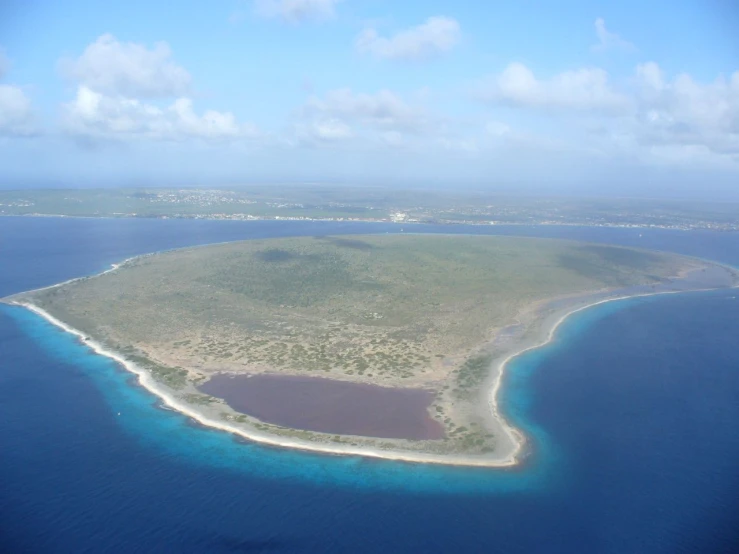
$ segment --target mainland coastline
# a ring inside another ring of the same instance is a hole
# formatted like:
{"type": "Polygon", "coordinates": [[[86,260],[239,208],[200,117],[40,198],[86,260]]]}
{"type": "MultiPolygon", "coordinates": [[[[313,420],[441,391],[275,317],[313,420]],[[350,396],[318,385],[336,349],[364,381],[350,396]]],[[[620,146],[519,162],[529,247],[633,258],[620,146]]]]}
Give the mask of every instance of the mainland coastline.
{"type": "MultiPolygon", "coordinates": [[[[503,340],[506,348],[491,363],[488,376],[481,391],[481,401],[476,404],[483,411],[500,441],[494,453],[486,455],[438,454],[335,444],[310,441],[263,432],[250,426],[221,420],[215,411],[206,406],[195,406],[178,398],[173,390],[156,380],[151,373],[125,356],[59,319],[31,302],[9,298],[4,302],[26,308],[55,326],[72,335],[98,355],[106,356],[137,377],[138,384],[160,399],[164,406],[177,411],[205,426],[230,433],[256,443],[331,455],[357,456],[406,462],[493,468],[510,468],[522,464],[529,447],[529,440],[524,431],[509,423],[500,407],[500,397],[504,391],[503,381],[509,365],[516,358],[530,351],[546,346],[555,340],[557,330],[573,315],[593,307],[607,303],[634,298],[733,287],[737,287],[737,272],[712,262],[705,265],[725,271],[728,281],[721,285],[701,281],[700,270],[694,269],[688,274],[680,275],[670,283],[645,287],[635,287],[631,290],[609,289],[583,295],[555,298],[530,306],[527,311],[528,321],[521,325],[518,333],[504,339],[503,330],[499,330],[493,340],[503,340]]],[[[100,274],[114,272],[126,264],[126,259],[100,274]]],[[[44,289],[54,288],[79,279],[73,279],[44,289]]]]}

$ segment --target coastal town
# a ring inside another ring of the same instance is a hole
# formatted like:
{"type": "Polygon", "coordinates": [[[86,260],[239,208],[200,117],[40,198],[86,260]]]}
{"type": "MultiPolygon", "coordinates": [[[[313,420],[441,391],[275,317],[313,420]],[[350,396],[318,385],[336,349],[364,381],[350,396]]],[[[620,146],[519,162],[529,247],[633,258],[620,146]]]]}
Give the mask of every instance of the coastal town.
{"type": "Polygon", "coordinates": [[[401,191],[382,188],[357,190],[350,188],[287,187],[277,195],[274,188],[263,186],[228,189],[64,189],[0,191],[0,215],[21,216],[116,217],[178,219],[367,222],[414,224],[515,225],[548,225],[731,231],[739,231],[739,206],[731,203],[705,203],[614,198],[522,197],[469,193],[424,193],[422,202],[413,190],[401,191]]]}

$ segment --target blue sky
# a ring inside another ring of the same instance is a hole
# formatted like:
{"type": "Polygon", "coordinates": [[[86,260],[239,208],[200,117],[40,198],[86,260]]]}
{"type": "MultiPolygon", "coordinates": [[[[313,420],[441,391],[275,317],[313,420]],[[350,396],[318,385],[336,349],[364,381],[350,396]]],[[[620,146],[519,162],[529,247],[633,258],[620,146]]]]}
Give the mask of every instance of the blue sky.
{"type": "Polygon", "coordinates": [[[221,185],[272,182],[311,182],[448,187],[530,192],[609,194],[739,196],[739,18],[739,7],[732,0],[487,2],[471,1],[294,0],[143,2],[69,2],[4,2],[0,15],[0,186],[221,185]]]}

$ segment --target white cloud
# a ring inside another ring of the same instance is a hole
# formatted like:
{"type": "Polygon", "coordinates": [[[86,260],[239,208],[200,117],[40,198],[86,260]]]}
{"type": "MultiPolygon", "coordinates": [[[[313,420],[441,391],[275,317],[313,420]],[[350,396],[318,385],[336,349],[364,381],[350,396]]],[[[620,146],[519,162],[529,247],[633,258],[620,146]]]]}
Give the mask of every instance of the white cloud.
{"type": "Polygon", "coordinates": [[[585,153],[585,148],[569,142],[565,138],[563,133],[554,137],[541,133],[532,131],[519,127],[513,128],[509,124],[498,121],[489,121],[484,127],[484,134],[482,141],[493,150],[498,151],[509,149],[532,152],[554,152],[585,153]]]}
{"type": "Polygon", "coordinates": [[[638,88],[637,132],[643,142],[655,144],[681,144],[687,146],[703,146],[716,153],[723,154],[739,155],[739,71],[734,72],[729,78],[721,77],[711,83],[703,84],[696,82],[690,75],[680,74],[670,81],[655,62],[638,65],[636,73],[638,88]]]}
{"type": "Polygon", "coordinates": [[[670,81],[656,62],[647,62],[636,67],[635,76],[626,92],[617,92],[609,85],[607,73],[601,69],[583,69],[561,73],[548,80],[540,80],[524,65],[515,63],[510,65],[483,90],[482,97],[489,102],[524,108],[540,108],[576,110],[592,118],[585,124],[619,148],[628,145],[635,149],[642,147],[673,147],[670,152],[682,146],[692,158],[697,151],[737,157],[739,162],[739,70],[727,78],[721,77],[711,83],[698,83],[688,74],[677,75],[670,81]]]}
{"type": "Polygon", "coordinates": [[[5,136],[30,136],[37,132],[35,126],[33,113],[30,100],[21,88],[13,85],[0,85],[0,135],[5,136]]]}
{"type": "Polygon", "coordinates": [[[424,110],[411,106],[398,95],[385,89],[375,93],[358,93],[346,88],[326,92],[323,96],[312,96],[295,112],[291,138],[286,140],[288,144],[301,144],[310,146],[343,145],[350,145],[355,148],[366,149],[408,148],[435,138],[440,132],[438,122],[430,118],[424,110]]]}
{"type": "Polygon", "coordinates": [[[547,80],[539,80],[529,68],[520,63],[510,63],[503,72],[484,85],[479,92],[481,98],[489,102],[525,108],[560,109],[580,111],[588,111],[595,110],[609,112],[616,112],[628,109],[629,99],[611,88],[607,72],[598,68],[586,68],[562,72],[547,80]]]}
{"type": "Polygon", "coordinates": [[[427,118],[423,112],[408,105],[398,96],[390,91],[382,90],[375,94],[354,93],[349,89],[339,89],[327,93],[324,98],[312,97],[301,109],[303,117],[314,118],[332,118],[340,121],[353,122],[370,127],[383,130],[394,130],[404,132],[418,132],[427,125],[427,118]]]}
{"type": "Polygon", "coordinates": [[[598,39],[598,43],[592,46],[592,50],[599,52],[610,50],[636,51],[636,47],[631,43],[621,38],[618,34],[608,31],[603,18],[597,18],[594,23],[597,37],[598,39]]]}
{"type": "Polygon", "coordinates": [[[64,75],[93,90],[107,94],[129,97],[158,98],[179,96],[186,93],[190,86],[191,78],[188,72],[171,60],[171,52],[167,44],[163,42],[156,43],[153,49],[147,49],[145,45],[134,43],[121,43],[111,34],[104,34],[86,48],[82,55],[75,60],[67,59],[60,60],[60,69],[64,75]]]}
{"type": "Polygon", "coordinates": [[[353,135],[350,127],[344,123],[335,119],[331,119],[323,121],[317,122],[314,126],[315,135],[321,139],[332,140],[339,140],[349,138],[353,135]]]}
{"type": "Polygon", "coordinates": [[[648,62],[643,64],[638,65],[636,69],[636,75],[639,82],[642,86],[642,92],[648,94],[658,93],[662,91],[664,87],[664,76],[662,71],[658,64],[654,62],[648,62]]]}
{"type": "Polygon", "coordinates": [[[269,18],[278,18],[291,23],[297,23],[312,20],[319,20],[332,18],[335,14],[335,6],[342,0],[256,0],[254,5],[256,13],[261,16],[269,18]]]}
{"type": "Polygon", "coordinates": [[[63,124],[66,131],[72,135],[89,139],[109,139],[142,138],[156,140],[178,140],[186,138],[198,138],[208,140],[222,140],[258,136],[258,131],[254,126],[239,124],[232,113],[207,110],[201,115],[194,113],[191,99],[179,98],[170,105],[163,108],[131,98],[106,96],[83,85],[78,88],[76,97],[73,101],[63,106],[63,124]]]}
{"type": "MultiPolygon", "coordinates": [[[[633,77],[622,81],[618,90],[610,84],[607,72],[594,68],[563,72],[548,79],[539,79],[525,65],[514,63],[489,81],[478,91],[481,98],[495,106],[510,106],[529,111],[543,110],[564,112],[568,115],[578,113],[580,117],[562,117],[548,122],[557,124],[557,133],[571,145],[579,145],[583,152],[594,152],[601,159],[632,159],[640,164],[675,165],[739,169],[739,71],[710,82],[699,82],[687,73],[668,77],[657,63],[649,62],[637,66],[633,77]]],[[[507,125],[494,122],[486,126],[486,135],[497,144],[529,142],[530,136],[510,129],[507,125]]]]}
{"type": "Polygon", "coordinates": [[[62,120],[65,131],[74,136],[87,139],[118,139],[181,140],[191,138],[207,140],[230,140],[257,136],[259,131],[252,125],[238,122],[232,113],[208,110],[199,115],[194,111],[192,99],[183,95],[190,89],[190,74],[171,60],[171,52],[166,43],[158,42],[152,50],[141,44],[120,42],[111,35],[105,34],[87,47],[81,57],[76,60],[62,60],[61,65],[66,75],[78,82],[77,92],[74,100],[62,106],[62,120]],[[169,106],[155,99],[173,98],[169,106]]]}
{"type": "Polygon", "coordinates": [[[303,122],[296,124],[294,128],[294,134],[298,141],[304,144],[333,143],[345,141],[354,137],[354,133],[350,126],[340,120],[333,118],[303,122]]]}
{"type": "Polygon", "coordinates": [[[448,52],[459,42],[461,32],[459,23],[454,19],[446,17],[430,17],[423,24],[401,31],[390,37],[381,37],[374,28],[365,29],[356,39],[356,46],[359,52],[369,54],[379,58],[398,60],[426,60],[448,52]]]}
{"type": "MultiPolygon", "coordinates": [[[[14,85],[6,85],[0,84],[0,136],[30,136],[37,133],[31,102],[21,87],[14,85]]],[[[6,56],[4,50],[0,47],[0,79],[4,78],[10,67],[10,62],[6,56]]]]}

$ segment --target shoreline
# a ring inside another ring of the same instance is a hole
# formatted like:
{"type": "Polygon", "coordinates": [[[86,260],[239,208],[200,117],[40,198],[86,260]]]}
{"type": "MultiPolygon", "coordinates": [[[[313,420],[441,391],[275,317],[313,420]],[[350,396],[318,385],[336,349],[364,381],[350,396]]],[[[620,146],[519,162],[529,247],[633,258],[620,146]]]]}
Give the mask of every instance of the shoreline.
{"type": "MultiPolygon", "coordinates": [[[[507,366],[515,359],[532,351],[545,347],[554,342],[557,330],[573,315],[597,306],[612,302],[659,295],[716,290],[717,289],[706,289],[663,291],[608,297],[571,307],[557,318],[552,326],[546,332],[544,340],[536,341],[510,353],[506,353],[495,359],[491,365],[492,384],[488,378],[489,393],[485,393],[488,412],[496,423],[498,428],[506,434],[508,439],[516,446],[513,455],[516,466],[522,462],[521,457],[525,452],[525,448],[529,443],[528,438],[524,431],[508,423],[507,419],[500,413],[498,396],[502,388],[507,366]]],[[[608,294],[614,291],[607,291],[602,294],[608,294]]]]}
{"type": "MultiPolygon", "coordinates": [[[[102,344],[53,316],[41,308],[31,303],[9,299],[8,304],[25,308],[41,317],[56,327],[75,336],[96,354],[109,358],[137,377],[138,384],[160,400],[164,408],[176,411],[196,421],[206,427],[226,432],[255,443],[269,446],[299,450],[326,455],[355,456],[393,461],[467,467],[512,468],[521,465],[525,448],[529,441],[525,432],[509,423],[499,410],[499,397],[506,368],[516,358],[533,350],[545,347],[554,341],[557,330],[571,316],[593,307],[615,301],[659,295],[720,290],[714,287],[698,289],[656,291],[601,298],[582,305],[566,306],[563,313],[555,312],[542,317],[540,322],[559,315],[552,325],[538,330],[533,339],[525,342],[523,347],[503,354],[494,360],[490,367],[490,377],[486,380],[483,393],[486,400],[487,414],[507,439],[510,451],[499,456],[481,455],[470,456],[447,454],[431,454],[397,450],[333,445],[283,437],[249,428],[245,428],[212,418],[185,402],[175,397],[146,371],[120,353],[105,348],[102,344]],[[543,332],[544,340],[538,340],[543,332]]],[[[126,260],[111,267],[103,273],[114,271],[124,264],[126,260]]],[[[65,283],[59,283],[39,290],[57,287],[65,283]]],[[[616,291],[600,292],[600,294],[611,294],[616,291]]],[[[727,288],[739,288],[735,285],[727,288]]]]}
{"type": "MultiPolygon", "coordinates": [[[[398,221],[378,219],[374,220],[368,219],[316,218],[308,217],[294,219],[288,216],[284,220],[278,217],[256,216],[252,219],[246,219],[235,217],[218,218],[211,214],[190,217],[161,215],[147,216],[117,215],[75,215],[51,213],[28,213],[20,214],[0,213],[0,217],[10,218],[77,219],[88,220],[92,219],[111,220],[148,220],[171,221],[181,220],[192,221],[248,222],[308,222],[379,224],[410,225],[468,226],[515,227],[541,226],[546,227],[598,227],[608,229],[624,229],[647,230],[653,229],[682,232],[707,231],[716,231],[711,225],[682,227],[664,226],[652,224],[612,224],[606,223],[598,225],[593,225],[586,222],[552,222],[548,220],[536,222],[515,222],[492,220],[481,222],[472,220],[458,221],[398,221]]],[[[731,228],[719,232],[739,232],[739,229],[731,228]]]]}
{"type": "Polygon", "coordinates": [[[449,456],[352,447],[330,446],[322,444],[316,444],[298,439],[290,439],[256,431],[251,432],[228,423],[214,420],[174,397],[154,380],[149,373],[118,353],[107,349],[98,342],[56,318],[36,305],[25,302],[13,301],[8,304],[27,309],[64,331],[75,336],[96,354],[110,358],[131,373],[137,376],[139,385],[159,398],[167,407],[187,416],[205,426],[234,434],[253,442],[266,445],[324,454],[368,457],[416,463],[433,463],[447,465],[487,467],[508,467],[518,464],[517,458],[511,456],[498,460],[488,459],[484,460],[460,456],[449,456]]]}

